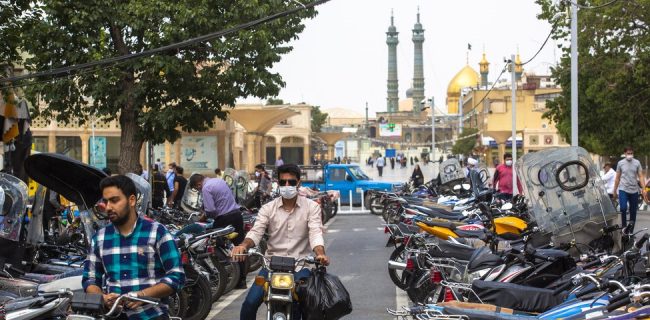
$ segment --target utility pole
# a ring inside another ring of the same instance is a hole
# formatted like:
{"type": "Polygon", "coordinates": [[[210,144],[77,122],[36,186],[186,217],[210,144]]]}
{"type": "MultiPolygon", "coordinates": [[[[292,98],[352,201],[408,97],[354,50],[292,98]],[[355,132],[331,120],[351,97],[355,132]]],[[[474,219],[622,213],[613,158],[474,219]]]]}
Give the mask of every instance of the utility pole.
{"type": "Polygon", "coordinates": [[[578,45],[578,34],[577,30],[578,18],[578,7],[576,1],[571,1],[571,77],[570,75],[571,81],[571,146],[578,146],[578,53],[577,49],[578,45]]]}
{"type": "Polygon", "coordinates": [[[434,97],[432,96],[430,102],[431,100],[431,122],[432,120],[431,127],[432,136],[431,147],[431,161],[435,161],[436,157],[435,146],[435,106],[434,97]]]}
{"type": "Polygon", "coordinates": [[[516,128],[516,93],[517,85],[516,81],[515,62],[515,55],[513,54],[510,61],[511,81],[511,103],[512,125],[512,135],[511,139],[512,141],[511,145],[513,161],[512,171],[513,185],[513,196],[518,194],[517,181],[515,166],[517,159],[517,151],[516,128]]]}

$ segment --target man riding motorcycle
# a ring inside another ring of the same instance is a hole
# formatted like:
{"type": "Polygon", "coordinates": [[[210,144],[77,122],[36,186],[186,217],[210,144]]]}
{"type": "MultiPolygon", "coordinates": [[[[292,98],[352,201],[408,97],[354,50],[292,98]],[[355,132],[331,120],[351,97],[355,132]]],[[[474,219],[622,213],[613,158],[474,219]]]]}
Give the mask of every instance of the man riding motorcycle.
{"type": "MultiPolygon", "coordinates": [[[[234,248],[232,252],[233,260],[244,261],[247,250],[255,246],[264,236],[265,231],[268,231],[269,238],[267,242],[267,256],[282,256],[293,257],[297,259],[315,253],[317,261],[324,265],[328,265],[330,261],[325,253],[320,208],[318,204],[298,194],[301,172],[299,167],[294,164],[286,164],[277,168],[279,184],[280,197],[264,205],[259,211],[256,222],[242,243],[234,248]]],[[[255,319],[257,311],[263,300],[264,290],[260,285],[254,284],[249,291],[241,309],[240,319],[245,320],[255,319]]],[[[296,282],[311,275],[310,270],[305,268],[295,274],[296,282]]],[[[293,319],[300,319],[299,308],[295,308],[293,319]]],[[[259,272],[259,276],[267,277],[269,270],[263,269],[259,272]]]]}

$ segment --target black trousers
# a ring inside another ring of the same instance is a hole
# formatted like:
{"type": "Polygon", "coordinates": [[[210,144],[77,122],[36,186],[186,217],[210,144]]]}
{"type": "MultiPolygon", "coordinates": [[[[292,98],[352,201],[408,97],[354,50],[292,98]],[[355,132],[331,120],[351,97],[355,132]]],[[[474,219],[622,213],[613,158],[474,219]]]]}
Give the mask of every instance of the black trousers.
{"type": "MultiPolygon", "coordinates": [[[[240,210],[238,209],[227,213],[223,215],[218,216],[214,219],[213,228],[222,228],[231,225],[235,228],[235,230],[238,234],[236,238],[232,240],[234,244],[237,245],[241,244],[245,238],[245,233],[244,228],[243,217],[240,210]]],[[[247,267],[245,262],[239,262],[240,270],[240,281],[245,281],[247,273],[247,267]]]]}

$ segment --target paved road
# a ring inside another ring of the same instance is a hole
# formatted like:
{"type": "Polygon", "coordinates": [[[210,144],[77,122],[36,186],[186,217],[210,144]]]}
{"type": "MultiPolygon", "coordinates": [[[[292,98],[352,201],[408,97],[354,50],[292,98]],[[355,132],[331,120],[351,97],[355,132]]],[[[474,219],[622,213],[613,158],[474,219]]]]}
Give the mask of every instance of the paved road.
{"type": "MultiPolygon", "coordinates": [[[[396,304],[405,305],[408,300],[403,292],[398,293],[387,274],[386,264],[392,249],[384,246],[387,238],[383,231],[381,218],[367,214],[365,215],[339,215],[327,225],[327,232],[325,236],[327,254],[331,257],[332,263],[327,271],[340,277],[350,294],[354,308],[353,313],[343,319],[367,320],[386,319],[392,319],[384,310],[388,307],[395,308],[396,304]]],[[[238,319],[241,305],[247,290],[236,290],[221,298],[219,302],[213,305],[213,310],[208,319],[238,319]]],[[[258,310],[258,319],[264,319],[265,304],[258,310]]],[[[249,285],[253,280],[254,274],[249,274],[248,279],[249,285]]]]}

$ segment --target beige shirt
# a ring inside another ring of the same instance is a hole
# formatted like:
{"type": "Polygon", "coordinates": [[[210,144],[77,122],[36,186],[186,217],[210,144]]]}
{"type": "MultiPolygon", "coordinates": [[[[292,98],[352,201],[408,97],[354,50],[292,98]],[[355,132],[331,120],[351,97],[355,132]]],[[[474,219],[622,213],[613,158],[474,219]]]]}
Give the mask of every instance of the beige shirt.
{"type": "Polygon", "coordinates": [[[298,196],[295,209],[291,212],[284,210],[281,196],[261,207],[258,213],[256,221],[251,230],[247,233],[246,238],[250,239],[257,245],[267,230],[270,237],[268,238],[266,256],[284,256],[293,257],[297,259],[313,254],[313,249],[318,246],[324,246],[320,205],[315,202],[302,196],[298,196]]]}

